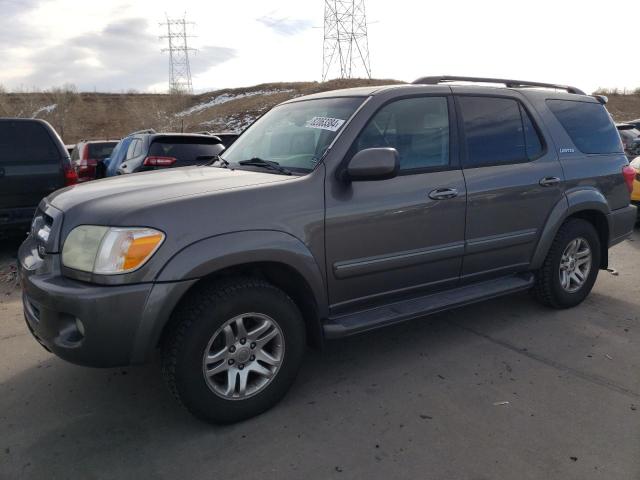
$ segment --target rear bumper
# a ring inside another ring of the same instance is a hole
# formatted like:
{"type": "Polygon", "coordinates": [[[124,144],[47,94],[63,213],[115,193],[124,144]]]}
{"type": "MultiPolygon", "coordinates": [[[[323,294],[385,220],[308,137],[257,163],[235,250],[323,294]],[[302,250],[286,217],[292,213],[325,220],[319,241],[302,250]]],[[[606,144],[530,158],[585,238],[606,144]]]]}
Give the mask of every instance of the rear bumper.
{"type": "Polygon", "coordinates": [[[626,207],[612,211],[609,215],[610,236],[609,234],[609,248],[621,242],[630,236],[633,232],[634,227],[637,221],[638,215],[638,208],[634,205],[630,205],[626,207]]]}
{"type": "Polygon", "coordinates": [[[0,231],[11,231],[23,229],[26,232],[33,218],[37,207],[33,206],[34,207],[22,207],[16,208],[0,209],[0,231]]]}
{"type": "Polygon", "coordinates": [[[142,363],[148,359],[157,345],[161,332],[176,304],[193,282],[156,283],[110,286],[94,285],[70,279],[61,275],[57,266],[58,255],[48,255],[45,260],[39,259],[28,238],[20,248],[18,265],[23,291],[23,306],[25,319],[29,329],[37,341],[60,358],[76,364],[97,367],[111,367],[142,363]]]}

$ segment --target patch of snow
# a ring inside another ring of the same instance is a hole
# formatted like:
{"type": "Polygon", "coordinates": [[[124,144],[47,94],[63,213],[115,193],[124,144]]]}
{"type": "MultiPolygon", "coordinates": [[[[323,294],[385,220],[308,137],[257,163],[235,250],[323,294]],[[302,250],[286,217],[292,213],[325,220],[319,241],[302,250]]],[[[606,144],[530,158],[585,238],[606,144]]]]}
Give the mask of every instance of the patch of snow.
{"type": "Polygon", "coordinates": [[[44,112],[49,113],[50,113],[57,108],[57,104],[52,104],[40,108],[37,110],[32,114],[32,118],[37,118],[38,115],[44,112]]]}
{"type": "Polygon", "coordinates": [[[240,133],[250,125],[257,119],[257,115],[245,114],[236,115],[227,117],[219,117],[206,121],[200,123],[200,125],[207,127],[214,126],[221,128],[227,131],[231,131],[235,133],[240,133]]]}
{"type": "Polygon", "coordinates": [[[216,96],[206,101],[181,112],[175,114],[176,117],[182,117],[194,114],[212,107],[226,103],[238,99],[262,95],[272,95],[282,93],[289,93],[293,91],[292,89],[276,89],[274,90],[260,90],[237,94],[229,93],[224,93],[216,96]]]}

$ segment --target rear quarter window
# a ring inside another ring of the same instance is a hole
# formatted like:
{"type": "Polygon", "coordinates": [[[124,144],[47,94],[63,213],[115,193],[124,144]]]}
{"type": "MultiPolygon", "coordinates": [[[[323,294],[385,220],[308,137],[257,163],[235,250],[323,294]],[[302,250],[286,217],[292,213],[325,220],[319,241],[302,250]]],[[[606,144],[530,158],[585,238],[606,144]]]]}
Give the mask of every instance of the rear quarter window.
{"type": "Polygon", "coordinates": [[[47,163],[54,164],[60,162],[60,154],[48,132],[44,126],[37,122],[0,122],[0,165],[38,164],[47,163]]]}
{"type": "Polygon", "coordinates": [[[117,142],[107,142],[103,143],[93,143],[89,144],[89,158],[99,160],[103,160],[111,155],[114,148],[117,144],[117,142]]]}
{"type": "Polygon", "coordinates": [[[562,125],[575,145],[582,153],[593,154],[622,153],[622,146],[619,135],[611,118],[604,106],[598,103],[568,100],[551,99],[546,102],[549,108],[562,125]]]}
{"type": "Polygon", "coordinates": [[[223,145],[217,142],[213,139],[192,139],[187,138],[183,139],[158,139],[151,144],[148,155],[152,156],[173,157],[177,159],[175,166],[179,166],[192,165],[205,163],[209,160],[200,157],[209,157],[220,154],[224,149],[223,145]]]}

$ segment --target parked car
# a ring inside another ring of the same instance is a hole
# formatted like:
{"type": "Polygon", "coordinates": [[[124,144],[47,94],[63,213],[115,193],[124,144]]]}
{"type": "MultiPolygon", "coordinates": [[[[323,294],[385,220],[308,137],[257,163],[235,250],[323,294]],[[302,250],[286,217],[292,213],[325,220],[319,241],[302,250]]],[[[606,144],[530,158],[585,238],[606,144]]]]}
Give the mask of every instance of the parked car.
{"type": "Polygon", "coordinates": [[[72,169],[68,154],[59,136],[49,123],[42,120],[9,118],[0,118],[0,233],[17,232],[26,232],[36,209],[42,198],[62,187],[76,183],[77,179],[75,171],[72,169]]]}
{"type": "Polygon", "coordinates": [[[630,162],[630,166],[635,169],[635,179],[633,185],[633,190],[631,194],[631,203],[640,208],[640,155],[630,162]]]}
{"type": "MultiPolygon", "coordinates": [[[[590,292],[600,270],[608,266],[608,249],[631,235],[637,208],[629,204],[633,177],[612,120],[601,101],[574,88],[531,82],[460,77],[425,77],[410,85],[378,86],[320,93],[291,100],[274,108],[255,123],[226,151],[207,165],[181,168],[79,186],[54,193],[41,203],[31,233],[18,252],[27,324],[37,340],[60,357],[78,364],[107,367],[148,362],[159,345],[168,387],[192,413],[210,422],[233,422],[261,413],[276,403],[293,383],[308,342],[312,345],[518,291],[532,290],[541,303],[560,310],[580,304],[590,292]],[[482,82],[504,83],[508,88],[482,86],[482,82]],[[460,78],[475,85],[450,85],[460,78]]],[[[160,141],[160,151],[148,150],[142,155],[171,155],[160,141]]]]}
{"type": "Polygon", "coordinates": [[[634,125],[625,123],[616,125],[622,141],[626,155],[631,160],[640,154],[640,131],[634,125]]]}
{"type": "Polygon", "coordinates": [[[71,160],[78,176],[78,182],[84,182],[105,177],[105,169],[103,160],[110,156],[118,141],[114,140],[98,140],[96,141],[82,141],[78,143],[71,156],[71,160]]]}
{"type": "Polygon", "coordinates": [[[135,135],[146,133],[156,133],[156,131],[152,129],[147,129],[145,130],[137,131],[130,134],[123,138],[116,146],[109,157],[104,160],[103,162],[105,166],[106,170],[105,176],[109,177],[117,175],[118,169],[126,157],[128,148],[132,141],[135,135]]]}
{"type": "Polygon", "coordinates": [[[626,122],[625,123],[632,125],[637,129],[640,130],[640,119],[637,119],[633,120],[626,122]]]}
{"type": "Polygon", "coordinates": [[[117,169],[117,174],[126,174],[144,171],[203,164],[209,162],[224,150],[224,146],[219,138],[210,135],[175,133],[141,133],[132,136],[125,158],[117,169]]]}

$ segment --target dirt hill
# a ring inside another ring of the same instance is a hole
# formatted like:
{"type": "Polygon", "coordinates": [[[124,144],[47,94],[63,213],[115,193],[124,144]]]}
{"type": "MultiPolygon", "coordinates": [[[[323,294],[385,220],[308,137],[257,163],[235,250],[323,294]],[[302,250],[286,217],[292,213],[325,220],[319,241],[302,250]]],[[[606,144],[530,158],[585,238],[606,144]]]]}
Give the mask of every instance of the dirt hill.
{"type": "MultiPolygon", "coordinates": [[[[264,84],[246,88],[220,90],[196,95],[176,95],[129,93],[124,94],[91,93],[77,93],[71,88],[62,88],[45,92],[23,93],[0,93],[0,116],[10,116],[42,118],[50,122],[61,135],[66,143],[74,143],[82,139],[119,138],[133,131],[152,127],[158,131],[240,131],[262,114],[280,102],[299,96],[328,90],[368,85],[382,85],[402,82],[391,80],[353,80],[334,80],[322,83],[314,82],[282,83],[264,84]]],[[[609,94],[609,110],[617,121],[640,118],[640,95],[609,94]]]]}

